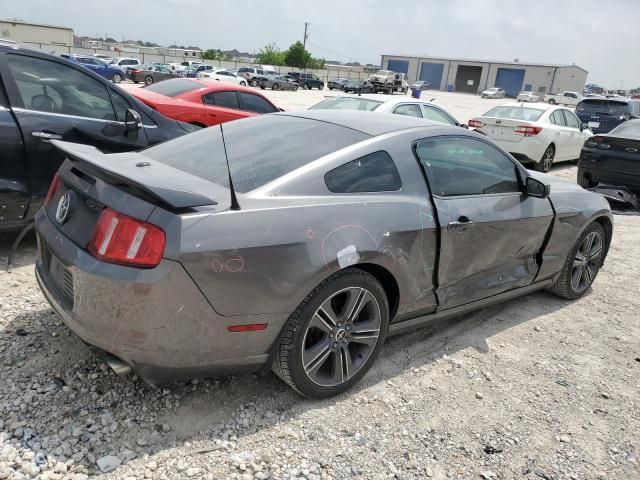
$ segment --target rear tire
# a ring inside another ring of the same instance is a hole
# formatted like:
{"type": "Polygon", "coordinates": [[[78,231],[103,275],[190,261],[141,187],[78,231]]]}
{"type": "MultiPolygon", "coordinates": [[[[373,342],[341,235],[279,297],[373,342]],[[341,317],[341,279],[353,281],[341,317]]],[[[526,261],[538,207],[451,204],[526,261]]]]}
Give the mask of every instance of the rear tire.
{"type": "Polygon", "coordinates": [[[387,297],[380,283],[370,274],[356,268],[348,268],[332,275],[315,288],[289,317],[276,346],[272,369],[282,380],[302,395],[314,398],[325,398],[342,393],[357,383],[369,370],[383,346],[388,328],[389,312],[387,297]]]}
{"type": "Polygon", "coordinates": [[[279,85],[276,83],[275,82],[272,86],[272,90],[277,90],[279,89],[279,85]]]}
{"type": "Polygon", "coordinates": [[[299,89],[299,85],[295,84],[297,85],[294,85],[293,90],[296,91],[299,89]]]}
{"type": "Polygon", "coordinates": [[[310,89],[309,88],[308,82],[307,84],[306,81],[303,85],[303,89],[306,90],[310,89]]]}
{"type": "Polygon", "coordinates": [[[603,228],[599,223],[595,222],[589,225],[578,238],[571,249],[555,284],[550,287],[549,291],[563,298],[573,300],[582,297],[593,283],[604,260],[606,247],[606,236],[603,228]]]}
{"type": "Polygon", "coordinates": [[[318,87],[318,91],[319,89],[320,91],[324,89],[324,84],[320,84],[318,87]]]}
{"type": "Polygon", "coordinates": [[[153,84],[154,82],[154,80],[152,76],[148,75],[149,76],[146,76],[144,81],[146,86],[153,84]]]}
{"type": "Polygon", "coordinates": [[[114,73],[112,76],[112,79],[113,83],[120,83],[122,80],[122,75],[118,73],[114,73]]]}
{"type": "Polygon", "coordinates": [[[588,188],[592,188],[598,185],[598,183],[592,181],[590,176],[589,175],[579,171],[578,174],[579,172],[578,184],[582,187],[586,189],[588,188]]]}
{"type": "Polygon", "coordinates": [[[534,164],[534,169],[541,172],[547,173],[550,169],[552,165],[555,154],[555,149],[553,145],[549,145],[549,146],[545,151],[541,160],[534,164]]]}
{"type": "Polygon", "coordinates": [[[553,105],[557,104],[555,103],[557,102],[553,99],[549,99],[548,102],[548,104],[553,105]]]}
{"type": "Polygon", "coordinates": [[[248,86],[247,85],[245,81],[240,81],[239,85],[244,87],[248,86]]]}
{"type": "Polygon", "coordinates": [[[250,82],[250,84],[252,87],[256,87],[258,84],[257,80],[256,79],[252,79],[250,82]]]}

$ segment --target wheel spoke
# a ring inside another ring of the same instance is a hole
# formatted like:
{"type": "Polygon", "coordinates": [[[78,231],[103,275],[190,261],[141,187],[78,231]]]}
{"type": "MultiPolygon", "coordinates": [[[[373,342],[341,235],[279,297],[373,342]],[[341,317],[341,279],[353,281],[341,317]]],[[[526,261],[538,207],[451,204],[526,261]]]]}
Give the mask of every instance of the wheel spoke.
{"type": "Polygon", "coordinates": [[[322,314],[316,313],[313,317],[309,325],[309,328],[316,328],[328,334],[332,331],[333,325],[329,323],[327,319],[323,318],[322,314]]]}
{"type": "Polygon", "coordinates": [[[316,315],[319,315],[326,323],[332,327],[336,326],[338,322],[337,317],[331,305],[330,299],[321,305],[321,307],[317,310],[316,315]]]}
{"type": "Polygon", "coordinates": [[[312,347],[303,351],[303,365],[305,372],[309,375],[315,374],[324,363],[332,352],[331,347],[332,343],[328,339],[324,339],[312,347]]]}
{"type": "Polygon", "coordinates": [[[345,307],[346,316],[345,320],[351,322],[356,319],[359,313],[360,313],[368,298],[369,293],[363,289],[360,288],[356,289],[351,289],[349,292],[349,298],[345,307]]]}
{"type": "Polygon", "coordinates": [[[571,281],[572,286],[575,290],[579,290],[579,286],[582,276],[584,268],[583,268],[582,264],[580,264],[573,269],[571,281]]]}
{"type": "Polygon", "coordinates": [[[584,286],[587,286],[591,284],[593,280],[592,273],[588,264],[584,269],[584,276],[586,276],[586,285],[584,286]]]}
{"type": "Polygon", "coordinates": [[[585,238],[582,251],[585,256],[588,256],[592,248],[595,236],[595,232],[592,232],[585,238]]]}
{"type": "Polygon", "coordinates": [[[589,260],[593,260],[599,257],[602,251],[602,246],[600,245],[601,246],[596,246],[589,254],[588,256],[589,260]]]}

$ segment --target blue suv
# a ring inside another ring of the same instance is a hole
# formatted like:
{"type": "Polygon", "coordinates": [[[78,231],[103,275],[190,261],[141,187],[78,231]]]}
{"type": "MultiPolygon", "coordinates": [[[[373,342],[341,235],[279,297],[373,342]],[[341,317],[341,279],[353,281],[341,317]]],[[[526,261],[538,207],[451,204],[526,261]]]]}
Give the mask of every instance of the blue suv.
{"type": "Polygon", "coordinates": [[[627,120],[640,118],[640,100],[618,98],[614,99],[604,98],[588,98],[582,100],[576,107],[576,113],[582,123],[587,123],[590,129],[595,133],[607,133],[617,126],[627,120]]]}
{"type": "Polygon", "coordinates": [[[120,83],[125,77],[125,72],[120,68],[112,64],[110,64],[99,58],[91,56],[73,55],[61,55],[62,57],[80,64],[85,67],[95,72],[103,77],[116,83],[120,83]]]}

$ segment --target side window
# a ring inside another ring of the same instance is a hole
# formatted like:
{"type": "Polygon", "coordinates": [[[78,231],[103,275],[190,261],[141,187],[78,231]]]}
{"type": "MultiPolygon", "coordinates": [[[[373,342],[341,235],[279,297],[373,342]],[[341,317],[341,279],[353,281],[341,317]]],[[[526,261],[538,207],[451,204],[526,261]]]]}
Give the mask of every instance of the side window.
{"type": "Polygon", "coordinates": [[[450,117],[440,110],[434,107],[427,105],[423,105],[424,110],[426,119],[434,121],[441,123],[453,125],[457,125],[454,119],[450,117]]]}
{"type": "Polygon", "coordinates": [[[556,110],[551,114],[550,119],[551,123],[552,123],[559,126],[566,126],[566,123],[564,117],[561,112],[560,110],[556,110]]]}
{"type": "Polygon", "coordinates": [[[336,168],[324,174],[325,182],[329,190],[335,193],[350,193],[396,191],[401,189],[402,183],[395,165],[389,154],[383,150],[365,156],[336,168]]]}
{"type": "Polygon", "coordinates": [[[577,98],[577,96],[575,94],[571,93],[566,93],[565,96],[569,98],[577,98]]]}
{"type": "Polygon", "coordinates": [[[241,92],[238,92],[238,94],[242,103],[242,110],[258,113],[272,113],[277,111],[275,107],[263,98],[253,94],[241,92]]]}
{"type": "Polygon", "coordinates": [[[112,88],[111,93],[117,118],[117,120],[123,122],[125,121],[126,111],[131,108],[132,108],[128,101],[124,97],[114,90],[112,88]]]}
{"type": "Polygon", "coordinates": [[[416,104],[407,104],[403,105],[396,106],[393,112],[395,114],[415,117],[422,118],[422,114],[420,106],[416,104]]]}
{"type": "Polygon", "coordinates": [[[239,110],[240,108],[236,92],[227,92],[223,91],[221,92],[212,92],[208,94],[203,97],[204,103],[208,105],[213,105],[222,107],[227,108],[239,110]]]}
{"type": "Polygon", "coordinates": [[[494,147],[484,142],[469,138],[459,137],[441,137],[422,140],[417,144],[416,153],[427,176],[433,195],[448,197],[488,194],[520,192],[520,187],[515,163],[494,147]]]}
{"type": "Polygon", "coordinates": [[[567,110],[562,110],[562,111],[564,115],[567,126],[571,128],[578,129],[580,128],[580,122],[576,116],[571,112],[567,110]]]}
{"type": "Polygon", "coordinates": [[[112,105],[105,85],[85,74],[71,67],[51,61],[38,58],[12,54],[8,54],[6,58],[9,69],[17,85],[20,98],[25,109],[57,113],[90,118],[108,120],[116,120],[112,105]]]}

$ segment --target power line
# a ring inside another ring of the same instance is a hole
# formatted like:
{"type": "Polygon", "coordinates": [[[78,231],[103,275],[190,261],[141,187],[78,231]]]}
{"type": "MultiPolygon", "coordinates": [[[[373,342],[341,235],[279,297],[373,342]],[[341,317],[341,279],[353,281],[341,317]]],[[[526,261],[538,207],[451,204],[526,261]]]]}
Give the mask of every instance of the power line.
{"type": "MultiPolygon", "coordinates": [[[[349,60],[350,61],[354,58],[351,56],[341,54],[325,48],[310,41],[308,43],[319,49],[336,56],[344,58],[349,60]]],[[[370,63],[374,64],[376,63],[372,62],[370,63]]]]}

